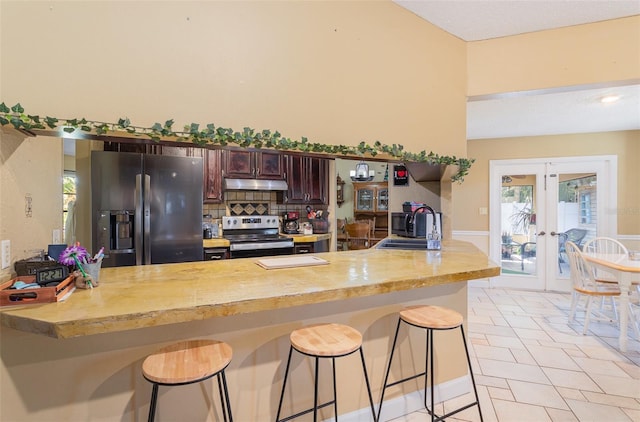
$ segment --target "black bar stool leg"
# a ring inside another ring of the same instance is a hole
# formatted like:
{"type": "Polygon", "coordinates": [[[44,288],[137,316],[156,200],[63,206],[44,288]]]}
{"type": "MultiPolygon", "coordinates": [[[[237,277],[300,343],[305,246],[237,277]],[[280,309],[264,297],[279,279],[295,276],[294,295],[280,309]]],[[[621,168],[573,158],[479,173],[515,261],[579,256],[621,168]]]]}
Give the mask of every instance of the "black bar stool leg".
{"type": "Polygon", "coordinates": [[[332,362],[333,382],[333,386],[334,398],[333,396],[334,404],[334,409],[335,421],[337,422],[338,420],[337,396],[336,373],[335,358],[332,358],[332,362]]]}
{"type": "Polygon", "coordinates": [[[436,421],[435,420],[435,399],[434,376],[434,359],[433,336],[433,330],[427,329],[427,335],[429,344],[430,354],[429,370],[430,372],[429,376],[431,384],[431,418],[432,422],[436,421]]]}
{"type": "Polygon", "coordinates": [[[223,393],[222,385],[220,376],[220,372],[216,377],[218,386],[219,393],[223,415],[223,421],[227,422],[227,411],[225,399],[223,393]]]}
{"type": "Polygon", "coordinates": [[[313,422],[317,422],[318,399],[318,382],[319,384],[318,377],[319,370],[318,366],[319,362],[319,358],[315,356],[315,371],[314,392],[314,413],[313,422]]]}
{"type": "Polygon", "coordinates": [[[460,325],[461,334],[465,350],[470,375],[472,382],[473,387],[477,406],[481,422],[483,422],[483,418],[480,405],[474,376],[471,364],[470,357],[465,336],[463,327],[464,326],[460,325]]]}
{"type": "Polygon", "coordinates": [[[152,389],[152,393],[148,419],[149,422],[153,422],[155,418],[155,414],[157,401],[158,389],[158,384],[154,383],[152,389]]]}
{"type": "Polygon", "coordinates": [[[284,397],[285,389],[291,360],[292,356],[293,347],[291,345],[290,349],[287,362],[284,379],[283,382],[283,386],[279,404],[277,413],[276,422],[280,421],[280,418],[279,418],[283,401],[284,397]]]}
{"type": "Polygon", "coordinates": [[[226,403],[227,407],[227,412],[229,416],[229,422],[233,422],[233,418],[232,415],[230,402],[227,384],[225,371],[223,370],[221,374],[222,375],[222,379],[225,396],[226,403]]]}
{"type": "MultiPolygon", "coordinates": [[[[393,357],[398,336],[398,334],[401,322],[401,318],[398,318],[398,321],[395,334],[394,339],[391,350],[389,361],[386,372],[380,401],[377,415],[376,422],[379,422],[380,417],[381,413],[381,409],[383,404],[384,396],[387,386],[388,379],[391,365],[393,357]]],[[[426,396],[426,389],[425,394],[426,396]]]]}
{"type": "Polygon", "coordinates": [[[360,351],[360,355],[365,379],[370,405],[372,411],[373,419],[374,421],[378,420],[376,418],[375,408],[374,404],[368,376],[366,368],[364,356],[363,351],[361,346],[360,351]]]}

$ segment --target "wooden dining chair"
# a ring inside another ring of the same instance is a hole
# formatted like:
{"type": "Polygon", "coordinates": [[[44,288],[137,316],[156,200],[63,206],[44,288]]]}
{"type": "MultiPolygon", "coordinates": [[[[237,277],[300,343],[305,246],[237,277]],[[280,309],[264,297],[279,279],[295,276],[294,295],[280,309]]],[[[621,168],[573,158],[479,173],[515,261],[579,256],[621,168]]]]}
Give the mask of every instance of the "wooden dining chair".
{"type": "Polygon", "coordinates": [[[617,322],[617,314],[614,310],[613,315],[609,315],[599,310],[593,308],[593,298],[599,298],[620,296],[621,293],[617,285],[608,283],[598,283],[595,279],[592,266],[585,260],[579,247],[570,241],[566,241],[566,253],[568,257],[570,266],[570,277],[573,285],[572,300],[569,317],[569,323],[574,320],[581,297],[586,297],[585,313],[585,317],[582,334],[586,334],[591,320],[617,322]]]}
{"type": "Polygon", "coordinates": [[[371,239],[370,234],[370,223],[366,222],[355,222],[351,223],[345,224],[346,240],[348,250],[365,249],[369,248],[371,239]]]}
{"type": "MultiPolygon", "coordinates": [[[[586,242],[583,248],[584,252],[594,253],[611,254],[628,255],[628,250],[624,245],[615,239],[606,237],[596,237],[586,242]]],[[[597,282],[612,283],[617,283],[617,280],[614,274],[609,273],[599,269],[595,269],[594,272],[595,279],[597,282]]]]}

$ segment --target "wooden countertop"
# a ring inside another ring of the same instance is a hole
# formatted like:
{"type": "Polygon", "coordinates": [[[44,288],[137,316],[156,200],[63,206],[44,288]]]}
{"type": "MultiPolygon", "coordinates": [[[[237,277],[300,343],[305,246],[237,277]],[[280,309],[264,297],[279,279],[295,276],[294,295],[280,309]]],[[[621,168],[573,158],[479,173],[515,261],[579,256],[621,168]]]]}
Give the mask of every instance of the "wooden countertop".
{"type": "Polygon", "coordinates": [[[314,254],[328,261],[329,265],[269,270],[264,269],[255,264],[257,258],[112,268],[101,269],[100,286],[90,290],[77,290],[64,302],[8,308],[0,310],[0,322],[3,326],[56,338],[66,338],[200,320],[217,317],[367,296],[499,275],[501,269],[470,243],[457,241],[443,241],[443,251],[405,251],[369,249],[365,250],[314,254]]]}

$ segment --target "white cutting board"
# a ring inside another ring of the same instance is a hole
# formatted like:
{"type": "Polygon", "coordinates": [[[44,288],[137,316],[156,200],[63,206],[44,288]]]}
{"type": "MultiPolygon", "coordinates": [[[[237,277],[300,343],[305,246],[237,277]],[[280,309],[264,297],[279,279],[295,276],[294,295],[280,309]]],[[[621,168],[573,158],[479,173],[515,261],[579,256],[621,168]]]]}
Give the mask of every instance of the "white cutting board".
{"type": "Polygon", "coordinates": [[[266,269],[292,268],[306,266],[325,265],[329,263],[328,261],[311,255],[304,255],[302,256],[290,256],[274,258],[268,258],[257,260],[256,264],[266,269]]]}

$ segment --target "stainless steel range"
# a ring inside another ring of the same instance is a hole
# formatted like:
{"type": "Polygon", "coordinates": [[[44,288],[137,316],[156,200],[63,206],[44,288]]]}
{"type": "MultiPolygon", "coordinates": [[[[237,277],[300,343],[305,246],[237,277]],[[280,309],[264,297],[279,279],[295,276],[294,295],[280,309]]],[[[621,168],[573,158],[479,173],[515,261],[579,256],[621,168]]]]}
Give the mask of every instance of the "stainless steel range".
{"type": "Polygon", "coordinates": [[[259,216],[226,216],[222,217],[222,225],[224,236],[230,243],[230,258],[258,257],[263,256],[285,255],[294,253],[294,244],[293,239],[279,234],[279,228],[280,226],[278,216],[268,215],[263,215],[259,216]]]}

